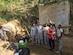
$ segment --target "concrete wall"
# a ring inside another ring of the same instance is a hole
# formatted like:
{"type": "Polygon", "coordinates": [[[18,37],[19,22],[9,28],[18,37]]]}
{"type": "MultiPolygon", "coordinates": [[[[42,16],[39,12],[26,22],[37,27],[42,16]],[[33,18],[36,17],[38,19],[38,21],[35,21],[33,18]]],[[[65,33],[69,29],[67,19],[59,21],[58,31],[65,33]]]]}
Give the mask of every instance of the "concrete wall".
{"type": "Polygon", "coordinates": [[[48,5],[50,4],[44,5],[39,5],[39,21],[41,24],[48,23],[48,20],[50,20],[54,21],[56,25],[60,24],[68,26],[66,25],[69,25],[69,21],[70,9],[70,5],[68,1],[65,1],[63,2],[52,4],[48,5]]]}

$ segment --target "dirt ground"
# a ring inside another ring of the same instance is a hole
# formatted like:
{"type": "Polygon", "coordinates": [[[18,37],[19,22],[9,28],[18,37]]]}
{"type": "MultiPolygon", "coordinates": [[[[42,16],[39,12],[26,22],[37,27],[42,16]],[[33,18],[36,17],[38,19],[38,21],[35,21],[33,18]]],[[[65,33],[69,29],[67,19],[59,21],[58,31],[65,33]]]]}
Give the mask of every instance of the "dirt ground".
{"type": "MultiPolygon", "coordinates": [[[[58,55],[60,54],[56,54],[53,50],[53,52],[49,50],[49,46],[45,47],[47,46],[41,46],[33,45],[32,47],[31,42],[29,45],[28,43],[28,47],[30,50],[30,54],[33,55],[58,55]]],[[[62,51],[61,55],[73,55],[73,37],[68,37],[64,36],[63,39],[63,53],[62,51]]],[[[7,47],[3,48],[4,43],[5,44],[9,45],[10,44],[6,44],[9,42],[0,41],[0,55],[13,55],[14,51],[12,51],[5,48],[7,47]]],[[[56,47],[57,47],[57,46],[56,45],[56,47]]]]}

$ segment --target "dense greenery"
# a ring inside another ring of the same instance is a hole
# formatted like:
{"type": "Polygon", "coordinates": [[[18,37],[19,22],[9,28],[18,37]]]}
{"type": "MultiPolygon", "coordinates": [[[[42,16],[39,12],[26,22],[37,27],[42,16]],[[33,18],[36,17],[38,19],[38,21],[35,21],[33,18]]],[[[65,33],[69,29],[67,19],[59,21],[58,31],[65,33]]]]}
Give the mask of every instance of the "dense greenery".
{"type": "Polygon", "coordinates": [[[42,4],[49,4],[59,2],[64,1],[66,0],[39,0],[39,3],[42,4]]]}
{"type": "Polygon", "coordinates": [[[37,7],[37,3],[36,0],[0,0],[0,18],[1,20],[3,19],[9,21],[14,19],[19,19],[21,22],[23,22],[24,24],[26,24],[26,25],[29,24],[30,22],[29,22],[29,19],[31,16],[36,16],[37,17],[38,16],[38,13],[37,10],[38,10],[38,8],[36,8],[37,7]],[[2,18],[2,19],[1,18],[2,18]]]}
{"type": "MultiPolygon", "coordinates": [[[[18,19],[22,21],[20,22],[24,21],[22,22],[26,24],[28,23],[29,25],[30,21],[29,21],[30,19],[32,23],[33,21],[31,20],[35,17],[36,18],[38,18],[38,5],[41,4],[46,4],[50,3],[48,4],[53,3],[64,1],[66,0],[0,0],[0,20],[1,18],[7,20],[8,21],[14,19],[18,19]]],[[[72,2],[73,2],[73,0],[68,0],[72,2]]]]}

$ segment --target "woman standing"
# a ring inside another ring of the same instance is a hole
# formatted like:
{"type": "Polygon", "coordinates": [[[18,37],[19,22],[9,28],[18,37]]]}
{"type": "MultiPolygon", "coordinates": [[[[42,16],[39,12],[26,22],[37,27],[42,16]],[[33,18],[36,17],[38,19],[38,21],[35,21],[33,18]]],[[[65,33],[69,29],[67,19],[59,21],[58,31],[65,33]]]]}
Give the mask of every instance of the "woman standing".
{"type": "Polygon", "coordinates": [[[53,29],[53,25],[50,25],[49,29],[48,30],[48,36],[50,48],[51,51],[54,50],[55,46],[54,41],[53,29]]]}

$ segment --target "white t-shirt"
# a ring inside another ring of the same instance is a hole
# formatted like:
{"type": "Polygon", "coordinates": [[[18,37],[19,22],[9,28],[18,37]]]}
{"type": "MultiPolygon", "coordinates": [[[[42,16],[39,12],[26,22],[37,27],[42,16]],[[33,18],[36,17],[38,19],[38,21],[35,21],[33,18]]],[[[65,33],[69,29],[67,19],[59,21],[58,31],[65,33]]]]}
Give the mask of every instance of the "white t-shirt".
{"type": "Polygon", "coordinates": [[[47,33],[49,28],[48,26],[43,28],[44,33],[47,33]]]}
{"type": "Polygon", "coordinates": [[[61,28],[59,29],[57,29],[57,36],[60,37],[62,32],[63,32],[63,29],[61,28]]]}

